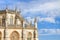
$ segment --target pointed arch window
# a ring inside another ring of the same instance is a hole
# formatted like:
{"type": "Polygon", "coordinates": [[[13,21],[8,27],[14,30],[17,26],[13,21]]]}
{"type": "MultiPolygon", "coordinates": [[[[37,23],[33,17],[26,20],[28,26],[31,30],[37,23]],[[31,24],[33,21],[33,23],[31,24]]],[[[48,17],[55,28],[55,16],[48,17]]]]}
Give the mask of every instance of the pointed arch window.
{"type": "Polygon", "coordinates": [[[19,25],[21,24],[21,22],[17,17],[16,21],[17,19],[16,24],[19,25]]]}
{"type": "Polygon", "coordinates": [[[10,40],[19,40],[19,33],[15,31],[11,33],[13,34],[10,35],[10,40]]]}
{"type": "Polygon", "coordinates": [[[27,36],[27,40],[32,40],[32,35],[30,31],[27,36]]]}

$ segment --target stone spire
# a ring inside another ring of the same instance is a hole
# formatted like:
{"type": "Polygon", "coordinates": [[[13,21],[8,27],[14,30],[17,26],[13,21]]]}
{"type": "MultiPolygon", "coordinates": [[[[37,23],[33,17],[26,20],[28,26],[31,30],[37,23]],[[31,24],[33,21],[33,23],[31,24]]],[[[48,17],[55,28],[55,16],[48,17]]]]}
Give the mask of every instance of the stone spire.
{"type": "Polygon", "coordinates": [[[35,18],[34,23],[35,28],[37,28],[37,18],[35,18]]]}
{"type": "Polygon", "coordinates": [[[15,9],[14,9],[17,14],[17,6],[15,6],[15,9]]]}
{"type": "Polygon", "coordinates": [[[15,9],[14,9],[16,13],[18,13],[19,14],[21,11],[17,8],[17,6],[15,6],[15,9]],[[19,12],[19,13],[18,13],[19,12]]]}
{"type": "Polygon", "coordinates": [[[6,4],[6,12],[8,12],[8,6],[6,4]]]}
{"type": "MultiPolygon", "coordinates": [[[[8,15],[8,5],[6,5],[6,10],[5,8],[6,11],[6,15],[7,13],[8,15]]],[[[6,24],[6,28],[8,24],[7,19],[7,15],[6,16],[6,21],[5,19],[6,24]]]]}

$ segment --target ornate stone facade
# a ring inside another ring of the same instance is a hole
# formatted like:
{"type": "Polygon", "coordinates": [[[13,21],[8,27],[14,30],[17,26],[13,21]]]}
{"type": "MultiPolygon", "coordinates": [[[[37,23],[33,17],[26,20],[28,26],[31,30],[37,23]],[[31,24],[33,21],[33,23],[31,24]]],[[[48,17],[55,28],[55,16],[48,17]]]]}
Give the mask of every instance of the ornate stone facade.
{"type": "Polygon", "coordinates": [[[0,40],[38,40],[37,25],[36,19],[35,18],[34,25],[33,27],[32,24],[28,23],[20,14],[20,12],[16,10],[11,10],[8,9],[4,10],[0,10],[0,40]]]}

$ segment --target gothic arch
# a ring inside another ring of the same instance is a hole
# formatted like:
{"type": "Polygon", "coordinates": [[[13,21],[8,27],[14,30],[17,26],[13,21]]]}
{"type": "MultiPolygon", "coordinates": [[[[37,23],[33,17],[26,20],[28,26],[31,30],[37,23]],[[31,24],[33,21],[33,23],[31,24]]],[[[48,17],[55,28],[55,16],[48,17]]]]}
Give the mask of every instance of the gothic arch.
{"type": "Polygon", "coordinates": [[[30,32],[28,32],[27,36],[27,40],[32,40],[32,33],[30,32]]]}
{"type": "Polygon", "coordinates": [[[0,40],[2,39],[2,33],[0,31],[0,40]]]}
{"type": "Polygon", "coordinates": [[[10,36],[10,40],[19,40],[19,33],[17,31],[13,31],[15,32],[12,32],[10,36]]]}

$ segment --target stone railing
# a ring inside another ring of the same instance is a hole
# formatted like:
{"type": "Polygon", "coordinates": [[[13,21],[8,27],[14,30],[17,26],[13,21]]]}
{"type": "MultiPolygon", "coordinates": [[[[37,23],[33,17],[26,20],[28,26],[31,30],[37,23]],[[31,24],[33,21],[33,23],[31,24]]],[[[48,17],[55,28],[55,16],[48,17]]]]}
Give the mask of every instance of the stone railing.
{"type": "Polygon", "coordinates": [[[7,25],[7,27],[3,25],[0,25],[0,28],[22,28],[22,25],[7,25]]]}
{"type": "Polygon", "coordinates": [[[22,28],[22,25],[7,25],[7,28],[22,28]]]}

